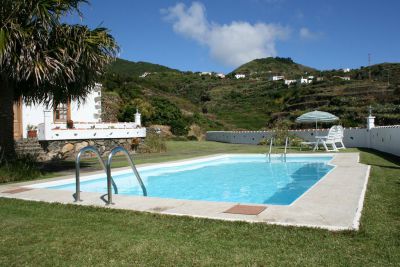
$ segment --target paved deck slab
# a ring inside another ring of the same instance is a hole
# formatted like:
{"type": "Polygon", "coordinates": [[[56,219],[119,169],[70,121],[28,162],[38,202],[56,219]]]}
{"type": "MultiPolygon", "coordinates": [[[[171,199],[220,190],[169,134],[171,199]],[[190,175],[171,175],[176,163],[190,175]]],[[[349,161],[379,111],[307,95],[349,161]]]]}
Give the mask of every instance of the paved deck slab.
{"type": "MultiPolygon", "coordinates": [[[[358,230],[359,224],[369,173],[370,167],[359,163],[359,153],[337,153],[331,161],[336,167],[293,203],[289,206],[252,204],[252,206],[260,207],[260,212],[251,214],[235,213],[225,213],[229,209],[241,203],[183,200],[136,196],[113,195],[113,205],[105,205],[106,195],[97,193],[81,192],[81,202],[74,202],[73,193],[69,191],[55,190],[40,188],[30,188],[31,186],[44,181],[38,181],[10,184],[0,186],[0,197],[49,202],[53,202],[110,208],[131,210],[174,215],[178,215],[235,221],[241,221],[322,228],[332,230],[358,230]],[[17,190],[22,187],[32,190],[17,190]]],[[[51,179],[47,179],[46,182],[74,178],[72,175],[51,179]]]]}

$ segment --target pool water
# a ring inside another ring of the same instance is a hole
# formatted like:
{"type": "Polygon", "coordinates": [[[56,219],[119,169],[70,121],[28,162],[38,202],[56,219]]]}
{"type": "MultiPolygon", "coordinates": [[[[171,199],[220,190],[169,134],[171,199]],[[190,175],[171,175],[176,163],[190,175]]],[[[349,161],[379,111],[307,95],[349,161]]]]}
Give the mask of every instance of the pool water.
{"type": "MultiPolygon", "coordinates": [[[[160,166],[137,168],[146,187],[149,197],[171,198],[178,199],[265,204],[289,205],[303,194],[334,167],[328,163],[332,158],[331,156],[317,157],[288,157],[285,163],[279,158],[273,158],[271,164],[264,155],[231,155],[220,157],[172,165],[160,164],[160,166]]],[[[113,175],[114,180],[119,190],[119,194],[126,195],[142,195],[142,191],[133,173],[113,175]]],[[[86,192],[96,192],[107,193],[106,177],[81,182],[81,191],[86,192]]],[[[47,188],[75,191],[75,183],[70,183],[47,188]]]]}

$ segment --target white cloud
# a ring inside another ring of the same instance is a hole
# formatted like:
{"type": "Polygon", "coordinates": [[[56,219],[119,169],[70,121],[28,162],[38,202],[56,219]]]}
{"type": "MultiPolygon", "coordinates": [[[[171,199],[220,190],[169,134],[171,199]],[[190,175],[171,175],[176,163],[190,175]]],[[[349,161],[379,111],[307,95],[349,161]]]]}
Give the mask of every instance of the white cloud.
{"type": "Polygon", "coordinates": [[[209,47],[211,56],[225,65],[235,67],[254,59],[278,55],[275,46],[276,41],[285,39],[289,34],[289,29],[280,25],[263,23],[251,24],[247,22],[235,21],[228,24],[220,25],[215,23],[211,23],[207,20],[205,7],[200,2],[193,2],[191,6],[187,8],[182,2],[161,12],[165,14],[165,18],[173,24],[173,30],[177,33],[195,40],[209,47]]]}
{"type": "Polygon", "coordinates": [[[309,28],[303,27],[299,30],[299,35],[301,39],[306,40],[313,40],[318,39],[321,35],[321,33],[313,32],[308,29],[309,28]]]}

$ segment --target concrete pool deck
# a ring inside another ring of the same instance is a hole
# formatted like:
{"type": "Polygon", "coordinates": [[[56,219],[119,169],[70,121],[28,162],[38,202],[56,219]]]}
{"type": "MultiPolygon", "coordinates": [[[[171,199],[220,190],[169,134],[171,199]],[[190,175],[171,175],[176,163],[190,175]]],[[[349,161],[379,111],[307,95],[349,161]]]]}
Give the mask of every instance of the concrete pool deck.
{"type": "MultiPolygon", "coordinates": [[[[171,199],[152,197],[113,195],[114,205],[105,206],[104,194],[85,192],[81,193],[82,202],[74,202],[73,192],[41,188],[32,188],[37,184],[47,182],[75,178],[75,176],[66,176],[50,179],[10,184],[0,186],[0,197],[47,202],[101,207],[149,212],[164,214],[197,217],[234,221],[243,221],[255,223],[265,223],[292,226],[300,226],[320,228],[336,231],[341,230],[358,230],[364,198],[368,181],[370,166],[359,163],[359,153],[339,153],[335,154],[329,154],[334,156],[330,163],[337,166],[294,202],[289,206],[273,205],[250,204],[246,205],[265,207],[256,215],[251,215],[225,212],[238,204],[247,204],[245,203],[217,202],[171,199]]],[[[328,155],[325,153],[308,155],[314,156],[328,155]]],[[[128,168],[119,168],[112,171],[123,170],[128,168]]],[[[100,172],[82,174],[85,176],[100,172]]],[[[149,167],[154,164],[145,164],[149,167]]],[[[141,167],[146,165],[137,165],[141,167]]]]}

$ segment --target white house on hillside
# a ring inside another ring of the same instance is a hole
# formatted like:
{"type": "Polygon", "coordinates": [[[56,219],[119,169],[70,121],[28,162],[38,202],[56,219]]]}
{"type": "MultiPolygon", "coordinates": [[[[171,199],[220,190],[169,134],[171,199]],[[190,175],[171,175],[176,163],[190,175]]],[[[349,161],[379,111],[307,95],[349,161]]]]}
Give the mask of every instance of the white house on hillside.
{"type": "Polygon", "coordinates": [[[235,78],[238,79],[244,78],[247,76],[244,74],[235,74],[235,78]]]}
{"type": "Polygon", "coordinates": [[[210,72],[202,72],[199,74],[200,76],[207,75],[211,76],[213,74],[210,72]]]}
{"type": "Polygon", "coordinates": [[[39,140],[60,140],[83,139],[123,138],[144,137],[146,136],[145,128],[141,128],[140,113],[136,113],[135,122],[117,123],[105,123],[101,121],[101,92],[102,84],[96,83],[92,90],[83,103],[68,100],[54,108],[41,104],[29,104],[22,101],[14,105],[14,139],[18,140],[27,137],[27,131],[31,128],[37,128],[37,136],[39,140]],[[72,121],[73,125],[67,126],[67,121],[72,121]]]}
{"type": "Polygon", "coordinates": [[[223,73],[217,73],[216,76],[222,79],[226,77],[225,76],[223,73]]]}
{"type": "Polygon", "coordinates": [[[152,73],[148,72],[144,72],[143,74],[138,77],[143,78],[144,78],[152,73]]]}
{"type": "Polygon", "coordinates": [[[271,81],[285,80],[284,79],[285,77],[281,75],[274,75],[276,76],[272,76],[268,79],[271,81]]]}
{"type": "Polygon", "coordinates": [[[301,78],[297,80],[298,83],[303,84],[307,84],[312,83],[312,79],[306,78],[301,77],[301,78]]]}
{"type": "Polygon", "coordinates": [[[284,80],[285,85],[295,84],[297,81],[298,80],[284,80]]]}

